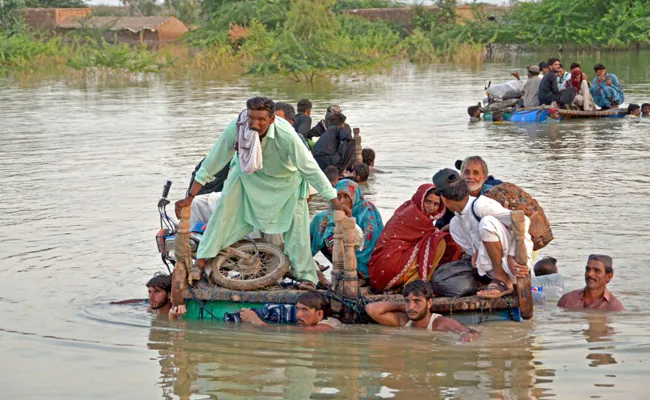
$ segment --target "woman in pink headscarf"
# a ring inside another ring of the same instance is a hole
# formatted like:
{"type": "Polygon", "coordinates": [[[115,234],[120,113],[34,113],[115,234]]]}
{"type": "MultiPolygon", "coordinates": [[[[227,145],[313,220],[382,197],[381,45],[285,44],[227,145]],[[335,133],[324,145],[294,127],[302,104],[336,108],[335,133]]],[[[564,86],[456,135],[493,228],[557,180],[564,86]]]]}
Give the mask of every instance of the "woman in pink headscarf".
{"type": "Polygon", "coordinates": [[[442,218],[446,210],[439,196],[433,193],[435,186],[431,184],[425,184],[420,186],[411,199],[400,206],[385,226],[383,231],[375,245],[368,267],[371,285],[377,292],[392,291],[397,291],[407,283],[417,279],[430,280],[432,274],[439,265],[456,260],[460,257],[462,250],[452,239],[450,235],[437,229],[434,224],[436,219],[442,218]]]}

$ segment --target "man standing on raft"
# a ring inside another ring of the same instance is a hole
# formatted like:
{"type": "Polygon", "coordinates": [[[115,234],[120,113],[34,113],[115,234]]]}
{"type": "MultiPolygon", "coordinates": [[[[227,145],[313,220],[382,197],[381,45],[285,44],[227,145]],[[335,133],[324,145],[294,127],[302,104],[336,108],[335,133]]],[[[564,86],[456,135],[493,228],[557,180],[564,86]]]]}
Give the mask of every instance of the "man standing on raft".
{"type": "Polygon", "coordinates": [[[290,124],[286,120],[274,117],[274,101],[264,97],[253,97],[246,102],[247,109],[228,125],[216,142],[197,172],[186,198],[176,203],[176,212],[178,216],[181,208],[190,206],[194,197],[204,185],[211,181],[214,175],[223,168],[233,159],[230,172],[223,188],[223,194],[214,213],[210,219],[197,251],[198,264],[202,267],[220,251],[246,236],[255,228],[268,234],[283,234],[285,245],[285,253],[289,257],[294,275],[301,282],[300,289],[314,289],[318,280],[315,263],[311,255],[308,205],[306,200],[309,196],[309,185],[313,186],[323,198],[329,200],[334,208],[351,214],[351,210],[338,201],[336,192],[290,124]]]}

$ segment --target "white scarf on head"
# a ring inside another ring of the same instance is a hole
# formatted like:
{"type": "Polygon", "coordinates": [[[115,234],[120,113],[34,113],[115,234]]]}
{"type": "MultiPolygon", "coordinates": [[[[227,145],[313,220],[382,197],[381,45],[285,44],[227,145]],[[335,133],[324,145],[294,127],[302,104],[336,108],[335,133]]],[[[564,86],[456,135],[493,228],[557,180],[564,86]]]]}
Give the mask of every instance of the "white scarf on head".
{"type": "Polygon", "coordinates": [[[245,173],[249,175],[263,168],[262,152],[260,139],[257,131],[250,129],[248,122],[247,110],[243,110],[240,114],[237,121],[237,142],[236,146],[239,158],[241,170],[245,173]]]}

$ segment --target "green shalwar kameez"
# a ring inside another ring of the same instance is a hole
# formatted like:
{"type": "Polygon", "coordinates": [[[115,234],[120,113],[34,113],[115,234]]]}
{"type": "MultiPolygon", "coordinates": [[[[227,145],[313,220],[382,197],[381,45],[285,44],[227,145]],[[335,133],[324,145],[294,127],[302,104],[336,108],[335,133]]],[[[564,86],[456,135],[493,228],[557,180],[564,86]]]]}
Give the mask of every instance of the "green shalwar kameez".
{"type": "Polygon", "coordinates": [[[248,234],[255,228],[267,234],[284,234],[285,252],[289,258],[296,278],[314,283],[318,282],[310,245],[308,198],[310,183],[325,200],[335,199],[336,192],[291,125],[283,119],[277,117],[261,141],[263,168],[249,175],[242,171],[234,148],[237,137],[236,119],[228,125],[205,159],[194,179],[203,186],[232,159],[231,169],[223,189],[223,194],[214,213],[210,219],[197,251],[197,257],[207,259],[215,257],[219,251],[231,245],[248,234]]]}

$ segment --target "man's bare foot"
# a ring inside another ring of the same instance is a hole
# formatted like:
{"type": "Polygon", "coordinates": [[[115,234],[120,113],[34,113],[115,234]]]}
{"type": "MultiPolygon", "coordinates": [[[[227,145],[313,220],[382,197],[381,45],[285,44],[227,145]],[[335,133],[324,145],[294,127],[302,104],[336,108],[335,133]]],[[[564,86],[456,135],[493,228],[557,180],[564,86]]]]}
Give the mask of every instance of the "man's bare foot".
{"type": "Polygon", "coordinates": [[[307,281],[302,281],[298,286],[298,290],[314,290],[316,289],[316,285],[314,283],[307,281]]]}
{"type": "Polygon", "coordinates": [[[514,288],[513,284],[509,281],[505,282],[498,280],[493,280],[490,284],[480,291],[476,293],[478,297],[489,299],[496,299],[504,296],[513,292],[514,288]]]}

